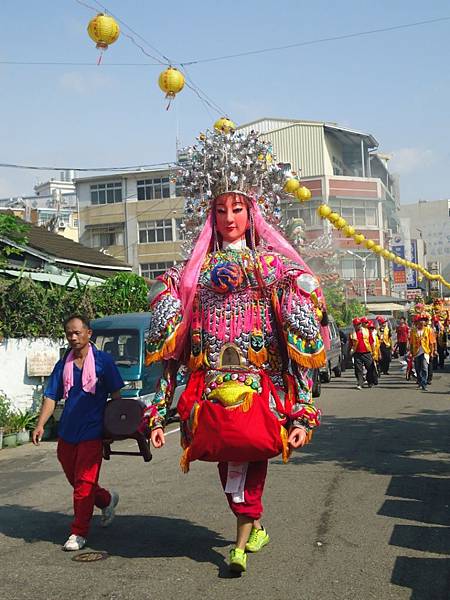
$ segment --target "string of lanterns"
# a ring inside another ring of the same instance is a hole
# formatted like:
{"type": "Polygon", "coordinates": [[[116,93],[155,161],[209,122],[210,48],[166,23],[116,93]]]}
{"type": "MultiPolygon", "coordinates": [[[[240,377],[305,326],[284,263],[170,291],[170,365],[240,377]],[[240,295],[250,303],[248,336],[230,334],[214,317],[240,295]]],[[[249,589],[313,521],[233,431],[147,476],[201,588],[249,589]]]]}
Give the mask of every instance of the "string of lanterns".
{"type": "MultiPolygon", "coordinates": [[[[87,29],[89,36],[96,44],[96,48],[101,51],[97,64],[101,63],[103,52],[107,50],[110,45],[116,42],[120,35],[120,27],[116,20],[111,16],[104,13],[98,13],[89,23],[87,29]]],[[[166,109],[169,109],[171,102],[175,97],[183,88],[185,84],[185,77],[179,70],[170,66],[159,75],[158,82],[159,86],[166,96],[169,101],[166,109]]]]}
{"type": "MultiPolygon", "coordinates": [[[[419,273],[418,278],[420,282],[424,277],[431,281],[438,281],[450,290],[450,282],[446,281],[441,274],[432,274],[423,266],[408,260],[385,248],[371,239],[366,239],[364,235],[347,222],[339,213],[326,204],[321,204],[317,209],[317,213],[322,219],[326,219],[337,229],[342,231],[345,237],[353,239],[357,245],[362,245],[367,249],[371,251],[385,259],[410,269],[415,270],[419,273]]],[[[310,190],[304,186],[302,186],[297,178],[289,178],[285,184],[284,191],[294,195],[299,201],[304,202],[310,200],[312,195],[310,190]]]]}

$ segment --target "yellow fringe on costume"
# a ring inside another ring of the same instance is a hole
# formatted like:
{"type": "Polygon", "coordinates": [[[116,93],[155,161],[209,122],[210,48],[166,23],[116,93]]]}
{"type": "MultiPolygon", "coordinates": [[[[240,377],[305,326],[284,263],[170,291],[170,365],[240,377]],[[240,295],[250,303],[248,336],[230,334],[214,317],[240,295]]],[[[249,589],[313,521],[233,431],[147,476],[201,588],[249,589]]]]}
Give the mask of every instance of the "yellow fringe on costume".
{"type": "Polygon", "coordinates": [[[268,361],[268,352],[266,347],[263,347],[260,351],[256,352],[252,349],[251,344],[248,349],[248,359],[251,363],[257,367],[261,367],[264,363],[268,361]]]}
{"type": "Polygon", "coordinates": [[[282,457],[283,463],[287,463],[291,454],[292,450],[289,446],[288,441],[288,433],[283,425],[282,427],[281,425],[280,431],[280,435],[283,446],[282,453],[282,457]]]}
{"type": "Polygon", "coordinates": [[[201,352],[198,356],[194,356],[191,352],[190,357],[188,363],[188,369],[192,371],[196,371],[202,367],[203,366],[204,358],[204,354],[202,353],[201,352]]]}
{"type": "Polygon", "coordinates": [[[155,362],[165,358],[169,355],[170,356],[174,353],[176,346],[176,329],[171,336],[166,339],[162,347],[159,351],[152,352],[146,351],[145,361],[145,365],[148,366],[155,362]]]}
{"type": "MultiPolygon", "coordinates": [[[[181,438],[181,444],[184,450],[180,459],[180,466],[183,473],[188,473],[190,468],[190,445],[184,446],[183,442],[183,438],[181,438]]],[[[198,425],[198,416],[200,408],[200,404],[195,402],[194,407],[194,412],[192,421],[192,425],[191,429],[193,435],[196,430],[198,425]]]]}
{"type": "Polygon", "coordinates": [[[304,354],[298,351],[288,343],[288,353],[289,357],[302,367],[309,368],[319,368],[325,366],[326,362],[326,353],[324,347],[317,353],[313,355],[304,354]]]}

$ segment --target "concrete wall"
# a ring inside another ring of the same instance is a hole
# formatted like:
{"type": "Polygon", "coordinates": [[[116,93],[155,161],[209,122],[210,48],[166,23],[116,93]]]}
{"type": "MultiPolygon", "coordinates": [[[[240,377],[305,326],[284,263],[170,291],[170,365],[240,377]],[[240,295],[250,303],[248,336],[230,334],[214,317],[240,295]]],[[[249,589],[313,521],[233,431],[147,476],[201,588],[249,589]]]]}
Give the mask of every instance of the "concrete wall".
{"type": "Polygon", "coordinates": [[[13,408],[23,410],[33,408],[37,409],[40,405],[43,391],[43,383],[48,378],[34,377],[29,377],[27,373],[27,360],[36,355],[53,354],[57,357],[59,356],[59,348],[64,344],[45,338],[35,339],[4,339],[0,344],[0,389],[12,403],[13,408]]]}

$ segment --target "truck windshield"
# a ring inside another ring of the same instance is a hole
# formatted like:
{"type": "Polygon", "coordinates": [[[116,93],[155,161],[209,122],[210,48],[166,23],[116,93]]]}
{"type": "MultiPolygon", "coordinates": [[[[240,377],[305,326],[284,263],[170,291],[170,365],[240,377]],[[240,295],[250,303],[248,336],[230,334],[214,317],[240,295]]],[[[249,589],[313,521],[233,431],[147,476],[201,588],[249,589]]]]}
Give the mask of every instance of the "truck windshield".
{"type": "Polygon", "coordinates": [[[93,329],[92,340],[98,349],[108,353],[112,356],[116,365],[126,367],[139,364],[140,354],[140,345],[139,332],[136,330],[99,330],[93,329]]]}

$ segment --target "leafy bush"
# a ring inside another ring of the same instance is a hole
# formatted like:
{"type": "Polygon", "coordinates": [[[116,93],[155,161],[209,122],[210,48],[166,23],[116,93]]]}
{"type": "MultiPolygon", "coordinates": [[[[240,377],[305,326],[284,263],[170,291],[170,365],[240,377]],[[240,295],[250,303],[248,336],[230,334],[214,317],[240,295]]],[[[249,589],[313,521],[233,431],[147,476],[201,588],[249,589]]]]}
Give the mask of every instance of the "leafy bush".
{"type": "Polygon", "coordinates": [[[7,423],[8,423],[11,412],[11,406],[9,400],[4,393],[0,391],[0,427],[6,427],[7,423]]]}
{"type": "Polygon", "coordinates": [[[68,287],[68,281],[64,287],[36,282],[28,278],[20,278],[14,281],[0,280],[0,336],[13,338],[34,337],[47,337],[55,339],[63,337],[63,320],[72,313],[81,313],[92,319],[108,315],[132,312],[142,312],[147,310],[147,301],[148,287],[143,278],[133,273],[122,273],[110,278],[98,287],[80,283],[75,272],[71,279],[75,279],[77,286],[74,290],[68,287]]]}

